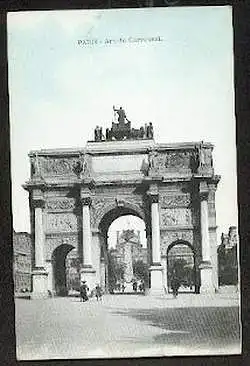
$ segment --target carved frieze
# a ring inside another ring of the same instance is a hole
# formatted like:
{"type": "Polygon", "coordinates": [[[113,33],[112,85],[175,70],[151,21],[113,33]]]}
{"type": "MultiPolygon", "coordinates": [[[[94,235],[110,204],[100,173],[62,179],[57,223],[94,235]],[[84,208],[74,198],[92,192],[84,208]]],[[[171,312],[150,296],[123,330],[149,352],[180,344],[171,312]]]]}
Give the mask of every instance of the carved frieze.
{"type": "Polygon", "coordinates": [[[77,218],[75,214],[71,213],[57,213],[51,214],[53,213],[48,213],[45,218],[46,222],[46,232],[76,232],[78,228],[77,227],[77,218]]]}
{"type": "Polygon", "coordinates": [[[158,152],[159,151],[154,150],[149,152],[148,157],[147,169],[148,175],[155,175],[153,174],[160,172],[158,171],[164,170],[165,166],[165,155],[158,152]]]}
{"type": "Polygon", "coordinates": [[[181,194],[183,195],[177,194],[171,194],[173,195],[160,196],[160,204],[162,208],[175,207],[187,207],[190,205],[191,201],[190,195],[188,194],[181,194]]]}
{"type": "Polygon", "coordinates": [[[192,217],[191,210],[186,208],[173,208],[171,209],[161,209],[161,225],[162,227],[175,226],[182,226],[191,225],[192,223],[192,217]]]}
{"type": "Polygon", "coordinates": [[[53,158],[51,157],[39,157],[41,170],[42,175],[73,175],[77,174],[76,170],[75,170],[77,165],[79,161],[79,158],[75,157],[64,158],[60,157],[53,158]]]}
{"type": "Polygon", "coordinates": [[[165,158],[165,168],[182,169],[188,169],[190,168],[190,164],[191,152],[189,151],[170,151],[166,153],[165,158]]]}
{"type": "Polygon", "coordinates": [[[49,210],[69,210],[74,209],[75,205],[75,199],[73,198],[61,198],[63,199],[52,200],[48,200],[46,203],[46,208],[49,210]]]}
{"type": "Polygon", "coordinates": [[[193,231],[191,230],[186,230],[184,231],[163,231],[161,234],[161,255],[165,256],[167,253],[168,246],[174,242],[179,241],[177,240],[184,241],[185,241],[193,245],[193,231]]]}

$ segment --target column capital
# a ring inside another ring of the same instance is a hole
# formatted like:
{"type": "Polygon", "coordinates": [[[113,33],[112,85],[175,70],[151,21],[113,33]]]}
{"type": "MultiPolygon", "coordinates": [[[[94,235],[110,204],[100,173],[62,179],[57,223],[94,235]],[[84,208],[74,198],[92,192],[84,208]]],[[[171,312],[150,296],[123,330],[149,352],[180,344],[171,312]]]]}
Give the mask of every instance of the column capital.
{"type": "Polygon", "coordinates": [[[207,191],[201,191],[200,190],[199,195],[201,201],[205,200],[209,200],[208,199],[209,192],[207,191]]]}
{"type": "Polygon", "coordinates": [[[92,201],[91,197],[89,196],[82,196],[80,200],[81,200],[82,205],[85,205],[90,206],[92,201]]]}
{"type": "Polygon", "coordinates": [[[158,203],[159,201],[159,197],[158,188],[157,184],[152,184],[147,192],[147,194],[149,197],[151,201],[151,203],[158,203]]]}
{"type": "Polygon", "coordinates": [[[33,199],[32,202],[32,207],[35,208],[44,208],[45,206],[45,200],[42,198],[38,198],[40,199],[33,199]]]}
{"type": "Polygon", "coordinates": [[[152,204],[153,203],[158,203],[159,201],[159,194],[157,193],[150,193],[149,196],[152,204]]]}
{"type": "Polygon", "coordinates": [[[209,183],[208,186],[209,190],[214,193],[216,192],[217,188],[217,183],[209,183]]]}

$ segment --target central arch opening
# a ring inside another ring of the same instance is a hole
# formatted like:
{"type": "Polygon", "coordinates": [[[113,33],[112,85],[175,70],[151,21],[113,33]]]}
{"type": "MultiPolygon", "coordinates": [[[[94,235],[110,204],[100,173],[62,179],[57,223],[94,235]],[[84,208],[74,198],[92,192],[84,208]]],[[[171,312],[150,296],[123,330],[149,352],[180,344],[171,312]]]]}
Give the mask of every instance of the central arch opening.
{"type": "Polygon", "coordinates": [[[148,287],[149,268],[148,263],[149,263],[148,242],[146,235],[146,226],[144,220],[137,213],[127,209],[119,208],[107,213],[107,217],[102,220],[100,227],[104,241],[101,250],[101,255],[105,268],[104,278],[105,291],[114,294],[133,294],[144,293],[146,287],[148,287]]]}

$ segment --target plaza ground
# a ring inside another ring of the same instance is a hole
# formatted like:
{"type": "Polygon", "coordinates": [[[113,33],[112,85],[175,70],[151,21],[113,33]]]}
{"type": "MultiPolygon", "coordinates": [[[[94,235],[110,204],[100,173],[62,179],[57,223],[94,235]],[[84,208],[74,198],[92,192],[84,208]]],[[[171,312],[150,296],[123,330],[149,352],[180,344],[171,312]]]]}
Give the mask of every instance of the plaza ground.
{"type": "Polygon", "coordinates": [[[104,358],[109,357],[142,357],[153,356],[238,354],[241,350],[240,342],[239,293],[221,293],[210,296],[190,294],[180,294],[176,300],[170,295],[163,297],[153,297],[138,295],[105,295],[101,303],[93,299],[83,303],[77,297],[55,298],[44,300],[30,300],[17,298],[15,302],[16,310],[16,326],[17,356],[19,360],[32,359],[104,358]]]}

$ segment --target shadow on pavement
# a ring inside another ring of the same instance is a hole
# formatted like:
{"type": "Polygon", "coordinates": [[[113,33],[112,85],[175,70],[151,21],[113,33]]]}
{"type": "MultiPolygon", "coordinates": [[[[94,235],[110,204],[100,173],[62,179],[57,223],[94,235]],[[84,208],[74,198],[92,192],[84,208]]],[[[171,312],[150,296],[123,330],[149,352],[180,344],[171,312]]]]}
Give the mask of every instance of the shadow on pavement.
{"type": "Polygon", "coordinates": [[[117,314],[134,318],[149,325],[166,330],[166,333],[158,335],[153,338],[154,342],[165,344],[197,347],[204,346],[208,348],[219,348],[225,346],[238,346],[240,343],[240,327],[239,308],[235,306],[226,308],[222,307],[191,308],[173,308],[131,309],[121,310],[114,312],[117,314]]]}

